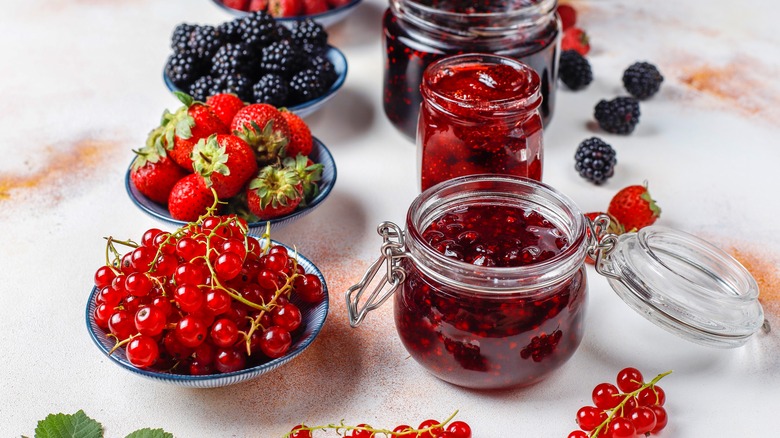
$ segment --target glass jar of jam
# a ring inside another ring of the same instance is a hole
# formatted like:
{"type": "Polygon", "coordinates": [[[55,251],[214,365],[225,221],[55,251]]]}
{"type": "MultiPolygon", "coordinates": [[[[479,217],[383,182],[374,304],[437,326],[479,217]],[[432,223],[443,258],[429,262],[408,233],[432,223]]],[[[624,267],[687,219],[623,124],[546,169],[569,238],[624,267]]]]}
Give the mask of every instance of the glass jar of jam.
{"type": "Polygon", "coordinates": [[[520,177],[483,174],[456,178],[427,189],[414,200],[407,213],[405,230],[390,222],[381,223],[377,231],[383,237],[382,254],[359,282],[347,291],[346,299],[350,324],[356,328],[368,314],[394,295],[395,324],[399,337],[412,358],[438,378],[463,387],[486,389],[529,385],[544,378],[571,358],[583,338],[588,291],[584,257],[595,257],[597,273],[607,276],[611,286],[625,302],[655,324],[697,343],[717,347],[736,347],[744,344],[764,323],[757,285],[747,270],[723,251],[687,233],[654,226],[619,236],[607,234],[608,218],[604,215],[590,222],[567,196],[540,182],[520,177]]]}
{"type": "Polygon", "coordinates": [[[542,120],[538,109],[542,100],[539,75],[528,66],[512,58],[486,54],[467,54],[442,58],[428,66],[424,73],[420,88],[423,101],[420,110],[417,137],[421,189],[424,190],[440,182],[459,176],[486,173],[507,174],[541,180],[542,174],[543,144],[542,120]]]}
{"type": "Polygon", "coordinates": [[[543,97],[540,109],[545,125],[549,122],[554,110],[560,39],[560,25],[556,12],[557,0],[533,0],[523,1],[489,0],[477,2],[454,0],[391,0],[383,18],[383,43],[385,51],[383,106],[388,120],[410,139],[414,139],[421,97],[419,89],[424,71],[429,64],[444,56],[468,53],[487,53],[505,56],[519,60],[533,68],[540,76],[540,91],[543,97]]]}

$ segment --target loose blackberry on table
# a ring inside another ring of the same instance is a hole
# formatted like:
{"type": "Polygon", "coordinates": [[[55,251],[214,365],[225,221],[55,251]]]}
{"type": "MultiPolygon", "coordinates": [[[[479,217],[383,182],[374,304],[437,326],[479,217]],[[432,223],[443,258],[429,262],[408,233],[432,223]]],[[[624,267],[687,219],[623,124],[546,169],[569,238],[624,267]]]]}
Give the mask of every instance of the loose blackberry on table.
{"type": "Polygon", "coordinates": [[[641,100],[651,97],[658,92],[664,79],[657,67],[647,62],[636,62],[627,68],[623,74],[622,81],[626,90],[633,96],[641,100]]]}
{"type": "Polygon", "coordinates": [[[575,168],[582,177],[597,185],[602,184],[614,175],[614,168],[617,163],[615,150],[608,144],[595,136],[584,141],[579,145],[575,154],[575,168]]]}
{"type": "Polygon", "coordinates": [[[559,76],[562,82],[568,87],[573,90],[579,90],[584,88],[592,82],[593,78],[591,67],[587,59],[574,50],[566,50],[561,53],[560,61],[559,76]]]}
{"type": "Polygon", "coordinates": [[[602,100],[597,104],[594,110],[594,116],[601,128],[610,133],[621,134],[630,134],[639,122],[640,112],[639,102],[634,97],[618,97],[610,101],[602,100]]]}

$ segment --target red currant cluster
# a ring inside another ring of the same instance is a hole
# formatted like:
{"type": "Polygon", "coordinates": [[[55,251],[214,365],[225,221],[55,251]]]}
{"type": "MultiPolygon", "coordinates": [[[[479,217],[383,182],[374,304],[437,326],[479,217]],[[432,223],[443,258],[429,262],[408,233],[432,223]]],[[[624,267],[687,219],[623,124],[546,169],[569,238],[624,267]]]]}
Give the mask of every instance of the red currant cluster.
{"type": "Polygon", "coordinates": [[[581,407],[577,413],[577,422],[581,429],[570,433],[567,438],[628,438],[655,433],[663,429],[667,424],[667,413],[663,406],[665,402],[665,392],[656,383],[671,372],[662,373],[649,382],[645,383],[641,372],[635,368],[629,367],[618,372],[616,386],[610,383],[600,383],[593,389],[592,398],[595,406],[581,407]]]}
{"type": "Polygon", "coordinates": [[[292,344],[292,338],[302,325],[302,312],[290,297],[303,306],[313,305],[325,299],[324,288],[318,276],[306,273],[284,246],[271,244],[268,231],[260,240],[247,235],[247,222],[235,216],[213,216],[212,211],[171,233],[152,228],[144,233],[140,243],[108,239],[105,265],[97,269],[93,280],[97,289],[94,322],[118,342],[112,351],[124,347],[128,361],[138,367],[194,375],[233,372],[285,355],[292,344]],[[116,243],[132,248],[122,255],[116,248],[116,243]]]}
{"type": "Polygon", "coordinates": [[[376,429],[366,424],[359,424],[355,426],[348,426],[343,424],[332,424],[321,426],[313,426],[297,425],[283,438],[313,438],[313,432],[319,430],[333,430],[340,436],[346,438],[376,438],[380,436],[388,438],[472,438],[471,428],[465,421],[454,421],[450,422],[457,412],[442,422],[431,419],[423,421],[416,429],[408,425],[398,425],[393,430],[383,429],[376,429]]]}

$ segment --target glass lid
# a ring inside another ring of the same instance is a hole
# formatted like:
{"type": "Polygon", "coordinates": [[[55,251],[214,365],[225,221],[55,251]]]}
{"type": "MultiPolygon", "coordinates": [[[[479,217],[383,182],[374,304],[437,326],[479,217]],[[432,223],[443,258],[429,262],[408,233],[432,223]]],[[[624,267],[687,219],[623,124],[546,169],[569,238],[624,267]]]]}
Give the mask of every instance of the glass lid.
{"type": "Polygon", "coordinates": [[[619,236],[614,246],[598,263],[598,271],[607,277],[611,286],[626,303],[649,320],[671,332],[700,344],[717,347],[730,348],[743,345],[764,323],[763,310],[758,300],[758,285],[750,273],[736,260],[720,249],[692,235],[665,227],[649,226],[636,233],[629,233],[619,236]]]}

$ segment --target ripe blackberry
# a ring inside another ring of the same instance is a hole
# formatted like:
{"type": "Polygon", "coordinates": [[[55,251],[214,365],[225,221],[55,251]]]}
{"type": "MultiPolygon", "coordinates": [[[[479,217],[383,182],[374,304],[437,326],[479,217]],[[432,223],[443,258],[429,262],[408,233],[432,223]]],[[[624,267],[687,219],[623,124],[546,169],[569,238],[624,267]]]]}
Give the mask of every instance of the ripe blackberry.
{"type": "Polygon", "coordinates": [[[178,87],[182,89],[186,89],[199,77],[203,75],[204,70],[202,61],[198,58],[187,53],[173,53],[168,59],[165,67],[165,71],[169,79],[178,87]]]}
{"type": "Polygon", "coordinates": [[[224,42],[219,33],[215,27],[206,25],[207,26],[197,26],[191,34],[187,44],[187,52],[196,56],[203,60],[210,60],[214,55],[220,46],[224,44],[224,42]]]}
{"type": "Polygon", "coordinates": [[[271,73],[269,73],[262,76],[254,86],[252,90],[255,102],[260,103],[267,103],[277,107],[286,105],[288,101],[289,89],[287,82],[281,77],[271,73]]]}
{"type": "Polygon", "coordinates": [[[322,53],[327,49],[327,44],[328,34],[322,26],[313,20],[309,19],[296,21],[291,30],[293,41],[307,53],[314,55],[322,53]]]}
{"type": "Polygon", "coordinates": [[[274,39],[275,29],[277,25],[274,19],[264,11],[257,11],[253,13],[238,19],[238,27],[243,42],[249,47],[254,50],[258,50],[270,44],[274,39]]]}
{"type": "Polygon", "coordinates": [[[213,78],[210,76],[202,76],[195,80],[189,88],[188,93],[192,96],[194,100],[198,101],[205,102],[210,95],[215,94],[215,84],[213,78]]]}
{"type": "Polygon", "coordinates": [[[298,49],[287,41],[275,42],[262,49],[260,66],[264,71],[277,74],[286,78],[291,78],[295,73],[301,69],[304,57],[298,49]]]}
{"type": "Polygon", "coordinates": [[[652,64],[645,62],[636,62],[627,68],[624,73],[622,79],[625,89],[633,96],[641,100],[646,99],[657,93],[664,79],[657,67],[652,64]]]}
{"type": "Polygon", "coordinates": [[[608,144],[596,137],[592,137],[580,143],[575,154],[575,168],[581,176],[597,185],[601,184],[614,175],[614,168],[617,162],[615,150],[608,144]]]}
{"type": "Polygon", "coordinates": [[[308,67],[312,69],[323,78],[323,80],[329,88],[334,83],[338,76],[334,66],[324,55],[317,55],[310,59],[308,67]]]}
{"type": "Polygon", "coordinates": [[[231,93],[236,95],[243,101],[252,101],[252,81],[246,76],[239,73],[234,73],[222,76],[217,79],[218,85],[218,89],[220,93],[231,93]]]}
{"type": "Polygon", "coordinates": [[[289,83],[292,100],[294,103],[298,103],[311,100],[321,96],[328,90],[328,86],[320,75],[319,75],[312,69],[304,69],[293,76],[289,83]]]}
{"type": "Polygon", "coordinates": [[[183,53],[187,51],[189,42],[191,35],[195,30],[197,26],[185,23],[181,23],[175,27],[171,37],[171,42],[170,46],[173,51],[179,53],[183,53]]]}
{"type": "Polygon", "coordinates": [[[640,113],[639,102],[635,99],[631,97],[618,97],[610,101],[602,100],[595,106],[594,115],[600,127],[608,132],[618,134],[628,134],[632,132],[639,121],[640,113]]]}
{"type": "Polygon", "coordinates": [[[573,90],[578,90],[583,88],[590,84],[593,78],[591,67],[587,59],[575,50],[566,50],[561,53],[560,59],[559,76],[562,82],[569,88],[573,90]]]}
{"type": "Polygon", "coordinates": [[[217,26],[217,30],[221,36],[225,43],[237,43],[241,41],[242,35],[238,19],[227,21],[217,26]]]}
{"type": "Polygon", "coordinates": [[[238,73],[251,77],[259,74],[260,69],[260,65],[259,61],[245,45],[240,43],[227,43],[218,49],[212,60],[211,73],[216,76],[221,76],[238,73]]]}

